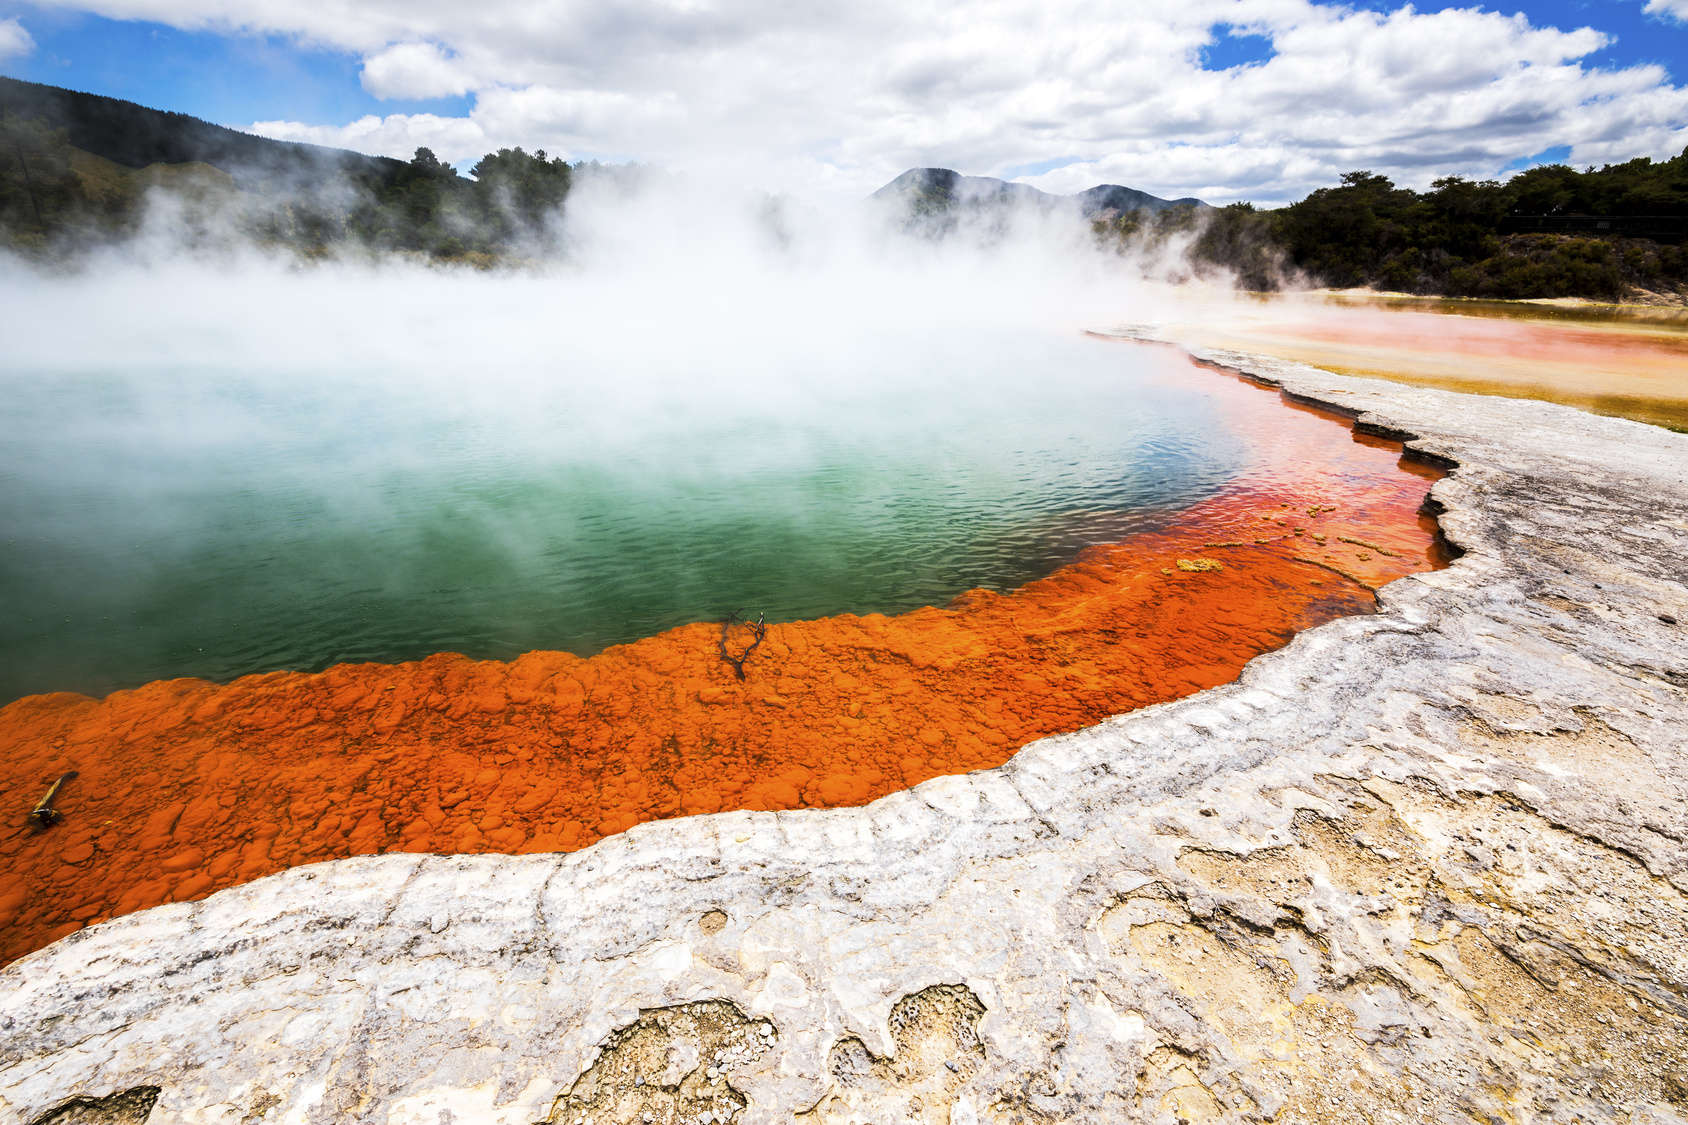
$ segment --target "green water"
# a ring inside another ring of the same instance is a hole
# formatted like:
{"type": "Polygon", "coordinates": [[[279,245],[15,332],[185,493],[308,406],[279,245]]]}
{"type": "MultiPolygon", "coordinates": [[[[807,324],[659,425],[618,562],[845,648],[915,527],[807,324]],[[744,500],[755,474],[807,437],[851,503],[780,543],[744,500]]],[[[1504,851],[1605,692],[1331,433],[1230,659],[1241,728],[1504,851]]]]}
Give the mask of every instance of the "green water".
{"type": "Polygon", "coordinates": [[[538,647],[584,653],[741,608],[779,620],[941,605],[974,585],[1003,590],[1055,569],[1086,544],[1115,540],[1208,495],[1249,466],[1246,439],[1218,425],[1197,373],[1171,354],[1061,336],[1005,334],[1000,338],[805,359],[788,351],[735,375],[730,364],[627,371],[610,359],[532,364],[515,373],[262,365],[7,370],[0,385],[0,702],[49,689],[102,693],[165,676],[231,677],[274,669],[317,670],[341,661],[402,661],[445,650],[504,659],[538,647]]]}

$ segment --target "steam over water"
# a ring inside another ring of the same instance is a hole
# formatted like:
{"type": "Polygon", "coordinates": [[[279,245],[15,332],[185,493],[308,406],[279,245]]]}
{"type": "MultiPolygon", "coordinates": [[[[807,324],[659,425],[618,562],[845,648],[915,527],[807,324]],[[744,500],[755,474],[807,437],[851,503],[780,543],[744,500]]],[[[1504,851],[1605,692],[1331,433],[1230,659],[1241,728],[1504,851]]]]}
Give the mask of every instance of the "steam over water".
{"type": "Polygon", "coordinates": [[[3,278],[14,325],[0,351],[0,699],[53,689],[101,693],[157,678],[318,669],[339,661],[401,661],[444,650],[503,659],[539,647],[582,653],[743,608],[777,620],[941,605],[969,587],[1010,588],[1204,497],[1249,468],[1246,439],[1219,428],[1188,365],[1171,354],[1084,340],[1076,328],[1130,313],[1125,284],[1047,259],[861,261],[849,268],[736,257],[696,248],[661,266],[500,276],[426,270],[121,264],[66,280],[13,271],[3,278]]]}

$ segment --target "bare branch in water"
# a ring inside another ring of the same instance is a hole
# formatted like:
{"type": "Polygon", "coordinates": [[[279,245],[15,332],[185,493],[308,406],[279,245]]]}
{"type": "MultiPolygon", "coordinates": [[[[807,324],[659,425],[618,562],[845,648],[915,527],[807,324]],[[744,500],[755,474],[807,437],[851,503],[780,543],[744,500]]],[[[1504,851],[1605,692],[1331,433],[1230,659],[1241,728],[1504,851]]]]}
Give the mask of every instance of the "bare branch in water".
{"type": "Polygon", "coordinates": [[[744,665],[751,655],[766,637],[767,627],[764,620],[766,614],[759,614],[757,621],[753,623],[749,622],[747,611],[737,611],[732,613],[723,621],[719,647],[720,657],[734,668],[737,678],[742,682],[745,678],[744,665]],[[744,651],[736,657],[731,654],[728,647],[731,627],[736,624],[743,624],[749,629],[754,639],[744,651]]]}

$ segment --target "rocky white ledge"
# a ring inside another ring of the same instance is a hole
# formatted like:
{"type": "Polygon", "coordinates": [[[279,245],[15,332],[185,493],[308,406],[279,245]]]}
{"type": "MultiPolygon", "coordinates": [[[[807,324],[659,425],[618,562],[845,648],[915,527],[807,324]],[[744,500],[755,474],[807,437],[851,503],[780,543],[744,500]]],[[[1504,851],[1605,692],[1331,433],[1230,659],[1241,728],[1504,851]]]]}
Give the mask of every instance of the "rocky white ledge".
{"type": "Polygon", "coordinates": [[[895,1122],[1202,1121],[1684,1122],[1688,1109],[1688,628],[1688,541],[1688,436],[1537,402],[1475,397],[1342,377],[1258,357],[1208,351],[1197,358],[1280,384],[1291,396],[1333,406],[1457,469],[1433,489],[1447,537],[1467,553],[1449,570],[1399,580],[1380,592],[1381,614],[1324,625],[1250,664],[1238,683],[1028,746],[1003,768],[933,781],[857,810],[722,814],[649,824],[568,856],[368,857],[297,869],[190,904],[161,907],[84,930],[0,972],[0,1122],[529,1123],[895,1122]]]}

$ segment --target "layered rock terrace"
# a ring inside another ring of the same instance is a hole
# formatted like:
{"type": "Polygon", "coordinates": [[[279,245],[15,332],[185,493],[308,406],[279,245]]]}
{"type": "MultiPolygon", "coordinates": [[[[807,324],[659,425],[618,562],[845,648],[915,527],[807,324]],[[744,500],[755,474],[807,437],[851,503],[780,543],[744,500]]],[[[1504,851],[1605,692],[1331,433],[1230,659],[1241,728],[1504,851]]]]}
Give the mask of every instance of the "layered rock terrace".
{"type": "Polygon", "coordinates": [[[935,779],[858,808],[723,813],[643,824],[570,855],[368,856],[306,867],[78,931],[0,971],[0,1122],[669,1122],[1242,1122],[1684,1122],[1688,1108],[1688,634],[1688,437],[1542,403],[1467,396],[1344,377],[1257,357],[1210,351],[1198,356],[1324,405],[1452,470],[1431,491],[1458,562],[1383,586],[1377,614],[1334,620],[1247,664],[1239,681],[1028,745],[1003,767],[935,779]]]}

